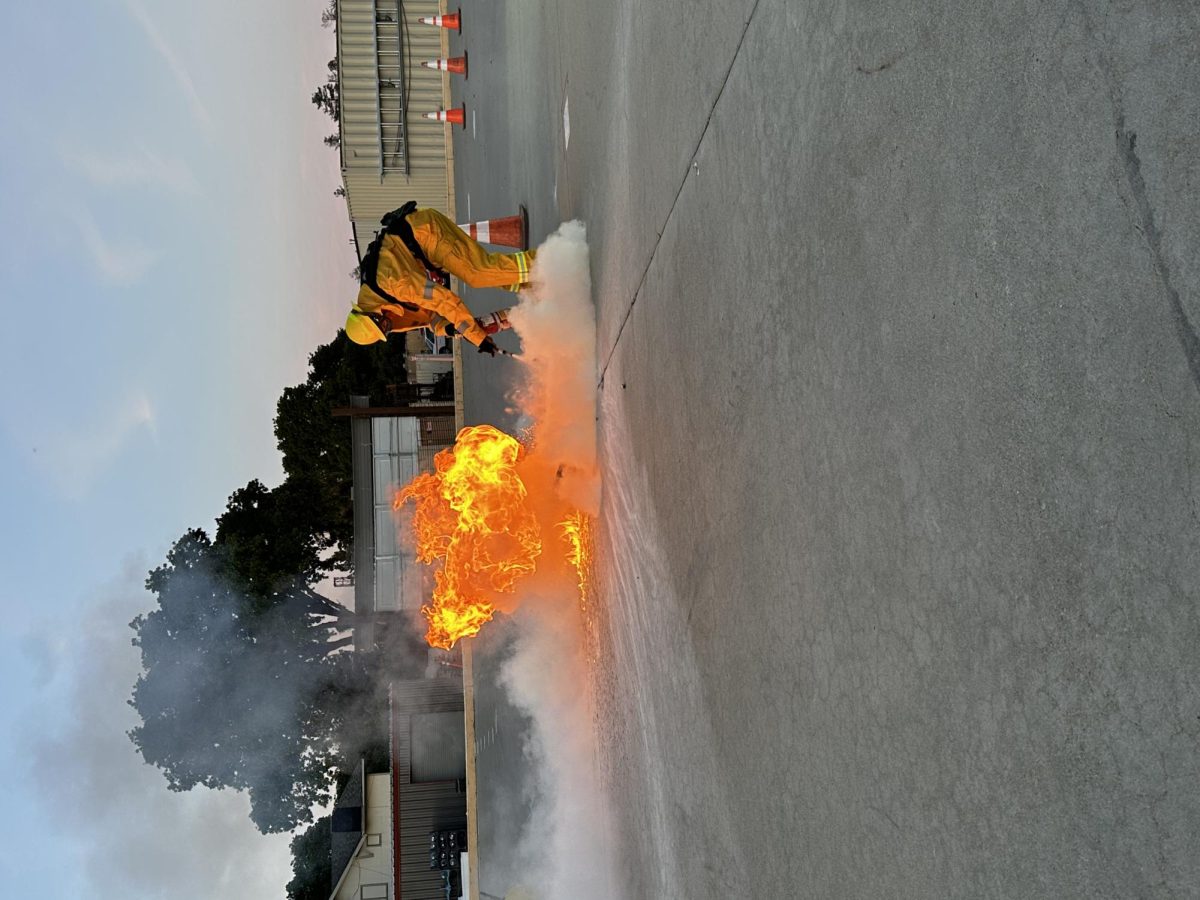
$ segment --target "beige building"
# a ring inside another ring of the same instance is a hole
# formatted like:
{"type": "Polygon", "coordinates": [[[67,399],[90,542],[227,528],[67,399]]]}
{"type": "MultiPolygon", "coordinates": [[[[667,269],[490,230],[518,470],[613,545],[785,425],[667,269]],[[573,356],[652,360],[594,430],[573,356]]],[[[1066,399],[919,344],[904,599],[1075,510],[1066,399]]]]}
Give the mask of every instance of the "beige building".
{"type": "Polygon", "coordinates": [[[439,14],[437,0],[337,0],[337,36],[340,94],[341,165],[350,219],[360,253],[371,240],[383,215],[411,200],[453,216],[452,189],[448,172],[452,151],[448,125],[424,119],[421,114],[442,109],[449,97],[447,74],[422,67],[421,61],[447,56],[450,44],[446,30],[418,23],[419,17],[439,14]]]}
{"type": "MultiPolygon", "coordinates": [[[[337,50],[340,103],[341,166],[353,239],[360,257],[380,227],[380,217],[412,200],[422,207],[433,207],[454,218],[451,127],[423,118],[422,114],[443,108],[450,101],[448,74],[421,66],[422,61],[444,57],[450,50],[447,30],[421,24],[418,20],[444,11],[436,0],[337,0],[337,50]]],[[[410,382],[427,385],[452,377],[453,357],[448,340],[420,330],[405,336],[410,382]]]]}
{"type": "Polygon", "coordinates": [[[454,898],[463,891],[462,854],[466,849],[465,745],[463,731],[463,695],[461,677],[451,672],[435,678],[392,682],[390,689],[389,740],[389,766],[386,772],[369,773],[361,763],[342,789],[331,815],[332,900],[444,900],[447,883],[454,898]]]}
{"type": "Polygon", "coordinates": [[[332,814],[331,859],[333,874],[337,880],[332,888],[331,900],[395,900],[394,888],[395,871],[392,842],[393,830],[391,776],[388,772],[367,774],[361,764],[353,774],[339,797],[332,814]]]}

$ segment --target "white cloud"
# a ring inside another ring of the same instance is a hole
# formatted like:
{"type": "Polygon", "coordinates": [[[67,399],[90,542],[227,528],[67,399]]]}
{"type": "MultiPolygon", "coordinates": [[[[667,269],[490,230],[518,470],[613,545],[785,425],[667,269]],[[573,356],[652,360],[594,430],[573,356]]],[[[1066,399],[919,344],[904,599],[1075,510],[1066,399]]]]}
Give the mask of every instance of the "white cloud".
{"type": "Polygon", "coordinates": [[[117,243],[105,236],[92,216],[85,212],[74,210],[72,216],[79,230],[84,245],[101,275],[109,282],[121,285],[127,285],[139,280],[154,261],[154,254],[144,245],[137,241],[117,243]]]}
{"type": "Polygon", "coordinates": [[[179,194],[195,196],[200,190],[198,182],[190,167],[182,160],[165,158],[142,146],[124,155],[104,155],[91,150],[61,149],[59,154],[69,169],[81,175],[96,187],[105,188],[134,187],[160,187],[179,194]]]}
{"type": "Polygon", "coordinates": [[[187,97],[194,118],[199,126],[206,132],[210,130],[212,125],[211,115],[200,96],[190,73],[178,53],[155,24],[138,0],[125,0],[125,4],[130,14],[143,30],[153,47],[163,59],[187,97]]]}
{"type": "MultiPolygon", "coordinates": [[[[78,500],[87,495],[96,479],[119,455],[137,433],[145,431],[157,442],[155,411],[149,398],[143,391],[136,391],[113,409],[72,430],[43,432],[40,436],[34,430],[31,436],[37,451],[37,464],[67,499],[78,500]]],[[[63,421],[56,418],[53,424],[62,427],[63,421]]]]}

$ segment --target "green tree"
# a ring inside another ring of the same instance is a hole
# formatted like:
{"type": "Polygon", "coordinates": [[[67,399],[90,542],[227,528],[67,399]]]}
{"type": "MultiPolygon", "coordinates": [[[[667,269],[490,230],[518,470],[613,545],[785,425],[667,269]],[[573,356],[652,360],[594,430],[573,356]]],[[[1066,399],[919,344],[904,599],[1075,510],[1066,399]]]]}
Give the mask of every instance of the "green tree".
{"type": "Polygon", "coordinates": [[[276,488],[268,489],[256,479],[230,495],[225,512],[218,518],[215,545],[222,551],[223,561],[233,581],[255,599],[274,595],[297,583],[312,584],[333,567],[322,557],[334,542],[320,527],[320,499],[314,495],[314,485],[305,480],[288,478],[276,488]]]}
{"type": "Polygon", "coordinates": [[[364,347],[349,342],[341,332],[333,341],[316,349],[310,356],[310,373],[305,383],[285,389],[278,402],[274,429],[287,478],[273,490],[254,480],[230,495],[225,512],[218,519],[215,540],[233,582],[255,598],[275,596],[299,582],[310,585],[333,571],[350,571],[353,528],[349,419],[333,417],[333,407],[348,405],[351,394],[365,394],[383,399],[389,387],[407,381],[400,341],[364,347]]]}
{"type": "Polygon", "coordinates": [[[378,402],[384,400],[391,385],[404,384],[407,379],[402,342],[398,340],[363,346],[352,343],[341,330],[334,340],[315,349],[309,357],[309,372],[305,383],[284,389],[278,403],[273,427],[288,482],[303,486],[306,502],[306,526],[323,536],[327,566],[349,571],[351,567],[350,550],[353,538],[353,512],[351,498],[351,456],[349,419],[333,417],[333,408],[347,405],[352,394],[368,395],[378,402]]]}
{"type": "Polygon", "coordinates": [[[382,739],[382,704],[364,654],[335,652],[350,639],[336,636],[338,621],[327,614],[326,600],[302,584],[269,597],[252,598],[232,584],[226,554],[200,529],[186,532],[147,579],[147,588],[157,596],[157,607],[131,622],[144,667],[129,701],[143,721],[129,735],[146,762],[162,769],[171,790],[185,791],[199,785],[248,791],[252,820],[262,832],[288,831],[311,820],[311,806],[330,800],[333,775],[382,739]]]}
{"type": "Polygon", "coordinates": [[[304,831],[296,835],[290,843],[292,858],[293,877],[287,885],[287,900],[327,900],[332,884],[331,847],[331,816],[327,815],[317,819],[304,831]]]}
{"type": "Polygon", "coordinates": [[[313,94],[311,98],[312,103],[332,118],[335,122],[339,120],[340,110],[340,91],[335,74],[331,80],[320,86],[313,94]]]}
{"type": "Polygon", "coordinates": [[[332,568],[349,568],[353,534],[349,419],[332,417],[333,407],[347,405],[353,393],[385,398],[388,386],[407,381],[400,341],[359,347],[341,333],[310,355],[307,381],[283,391],[274,426],[287,477],[273,489],[254,479],[231,495],[213,538],[200,528],[187,531],[170,549],[163,564],[149,573],[146,584],[157,600],[155,608],[131,622],[143,667],[130,701],[142,720],[129,736],[145,761],[162,769],[171,790],[186,791],[198,785],[247,791],[253,820],[263,832],[289,831],[312,820],[311,807],[331,799],[335,772],[348,770],[361,756],[374,761],[385,757],[385,701],[377,688],[391,677],[415,677],[423,670],[424,646],[411,628],[381,629],[390,643],[387,652],[341,652],[352,641],[353,613],[319,593],[313,585],[332,568]]]}

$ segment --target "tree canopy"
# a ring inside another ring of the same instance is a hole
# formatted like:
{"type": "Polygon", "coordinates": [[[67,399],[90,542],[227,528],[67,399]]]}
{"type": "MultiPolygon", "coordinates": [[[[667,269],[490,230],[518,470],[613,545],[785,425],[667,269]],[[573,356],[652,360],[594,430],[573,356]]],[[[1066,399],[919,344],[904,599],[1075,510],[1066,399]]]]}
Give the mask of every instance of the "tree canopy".
{"type": "Polygon", "coordinates": [[[287,886],[287,900],[327,900],[331,889],[332,877],[331,852],[331,816],[327,815],[317,819],[304,831],[296,835],[290,843],[292,857],[293,877],[287,886]]]}
{"type": "Polygon", "coordinates": [[[150,572],[146,585],[157,597],[158,607],[131,622],[144,670],[134,687],[131,703],[143,721],[129,736],[146,761],[163,771],[172,790],[185,791],[199,785],[248,791],[253,822],[264,832],[286,831],[311,820],[311,806],[329,800],[333,772],[352,763],[380,734],[382,706],[362,655],[335,652],[350,639],[336,637],[338,607],[300,582],[265,598],[253,598],[233,584],[225,553],[202,530],[192,529],[176,542],[163,565],[150,572]]]}
{"type": "Polygon", "coordinates": [[[286,477],[273,489],[254,479],[232,493],[211,537],[198,527],[185,532],[146,579],[158,605],[131,623],[144,665],[130,701],[143,720],[129,735],[145,761],[162,769],[172,790],[186,791],[197,785],[245,790],[251,798],[251,818],[263,832],[290,830],[311,820],[311,806],[329,800],[334,773],[377,751],[383,734],[382,668],[411,675],[418,653],[400,644],[382,659],[371,654],[339,652],[350,643],[354,614],[315,589],[329,571],[349,569],[353,534],[349,419],[333,419],[332,408],[347,405],[352,394],[384,395],[388,386],[407,380],[400,342],[362,347],[339,335],[312,352],[307,381],[282,392],[274,427],[286,477]]]}
{"type": "Polygon", "coordinates": [[[332,566],[321,557],[333,546],[333,539],[320,527],[319,500],[310,481],[302,478],[290,478],[274,489],[267,489],[259,480],[253,480],[230,495],[225,512],[218,518],[215,542],[233,582],[255,597],[268,597],[297,582],[312,584],[332,566]]]}
{"type": "Polygon", "coordinates": [[[276,595],[285,585],[300,581],[311,585],[334,571],[350,571],[353,534],[352,483],[349,419],[332,417],[333,408],[347,405],[352,393],[383,397],[390,386],[407,381],[401,342],[364,347],[348,341],[341,331],[332,342],[318,347],[310,356],[310,370],[306,382],[285,389],[278,401],[274,426],[286,479],[275,488],[268,488],[255,478],[233,493],[218,521],[214,540],[232,582],[253,597],[262,598],[276,595]]]}
{"type": "Polygon", "coordinates": [[[311,98],[311,102],[337,122],[340,114],[340,93],[336,73],[329,75],[330,80],[318,87],[314,92],[311,98]]]}
{"type": "Polygon", "coordinates": [[[274,427],[287,482],[303,486],[306,526],[321,534],[322,552],[329,551],[323,565],[327,569],[349,570],[353,530],[353,513],[351,499],[351,456],[349,419],[332,417],[333,408],[348,405],[350,395],[363,394],[382,399],[390,385],[403,384],[407,379],[402,342],[394,341],[362,346],[349,341],[340,330],[334,340],[315,349],[309,358],[309,375],[304,383],[285,389],[278,401],[274,427]]]}

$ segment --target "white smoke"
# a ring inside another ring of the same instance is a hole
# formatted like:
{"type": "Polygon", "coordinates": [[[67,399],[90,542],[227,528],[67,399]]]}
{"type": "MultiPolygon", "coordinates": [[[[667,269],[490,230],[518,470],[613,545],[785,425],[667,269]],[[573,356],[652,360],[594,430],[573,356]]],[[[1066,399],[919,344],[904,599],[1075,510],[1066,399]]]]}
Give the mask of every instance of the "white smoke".
{"type": "Polygon", "coordinates": [[[519,305],[510,312],[510,319],[523,344],[520,358],[525,365],[523,380],[513,399],[518,408],[532,420],[536,454],[557,466],[558,495],[573,506],[595,516],[599,511],[600,485],[596,461],[596,334],[585,227],[579,220],[565,223],[539,248],[531,275],[534,286],[522,293],[519,305]]]}
{"type": "Polygon", "coordinates": [[[533,723],[524,749],[539,776],[528,830],[523,834],[516,857],[530,867],[521,880],[532,897],[545,900],[613,900],[611,815],[596,766],[594,711],[583,644],[582,617],[568,585],[560,584],[555,592],[528,599],[521,612],[522,632],[501,676],[510,701],[528,715],[533,723]]]}
{"type": "Polygon", "coordinates": [[[78,848],[77,876],[89,897],[190,898],[279,896],[290,875],[289,835],[260,836],[248,819],[249,804],[245,794],[199,788],[185,793],[170,792],[161,773],[141,760],[125,732],[140,722],[128,703],[129,691],[142,666],[138,650],[131,645],[130,618],[151,606],[152,598],[139,585],[145,566],[129,563],[118,582],[114,582],[68,633],[71,691],[64,729],[33,738],[29,753],[34,775],[67,840],[78,848]]]}
{"type": "MultiPolygon", "coordinates": [[[[549,900],[612,900],[611,816],[596,766],[596,735],[585,640],[585,628],[574,570],[542,570],[521,590],[521,634],[501,676],[511,702],[531,717],[532,725],[525,749],[540,777],[528,831],[523,836],[516,856],[530,870],[523,874],[520,896],[549,900]]],[[[539,248],[532,272],[533,286],[509,316],[522,342],[523,383],[512,399],[533,422],[530,461],[550,471],[551,491],[529,494],[550,522],[565,508],[574,507],[595,516],[599,512],[600,486],[596,455],[596,379],[595,326],[586,235],[582,222],[567,222],[539,248]]]]}

